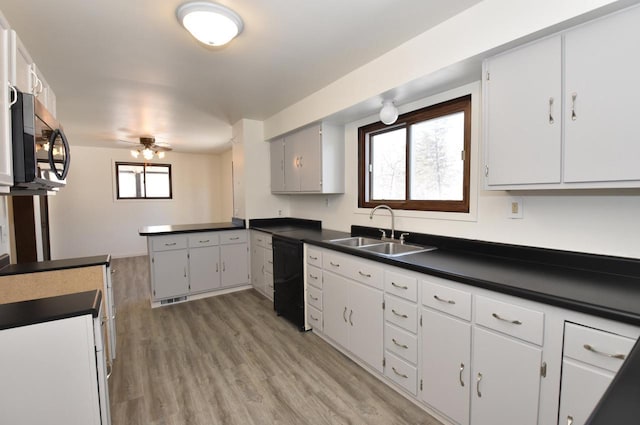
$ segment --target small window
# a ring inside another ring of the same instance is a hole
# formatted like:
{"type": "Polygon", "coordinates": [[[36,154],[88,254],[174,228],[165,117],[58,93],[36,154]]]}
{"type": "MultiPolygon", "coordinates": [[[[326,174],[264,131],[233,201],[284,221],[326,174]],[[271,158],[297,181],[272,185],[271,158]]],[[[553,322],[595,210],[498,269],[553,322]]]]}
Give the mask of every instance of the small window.
{"type": "Polygon", "coordinates": [[[401,115],[392,126],[378,122],[359,128],[359,208],[372,208],[383,203],[397,209],[469,213],[471,95],[439,104],[401,115]]]}
{"type": "Polygon", "coordinates": [[[167,164],[151,164],[120,162],[116,162],[116,175],[117,199],[172,199],[171,165],[167,164]]]}

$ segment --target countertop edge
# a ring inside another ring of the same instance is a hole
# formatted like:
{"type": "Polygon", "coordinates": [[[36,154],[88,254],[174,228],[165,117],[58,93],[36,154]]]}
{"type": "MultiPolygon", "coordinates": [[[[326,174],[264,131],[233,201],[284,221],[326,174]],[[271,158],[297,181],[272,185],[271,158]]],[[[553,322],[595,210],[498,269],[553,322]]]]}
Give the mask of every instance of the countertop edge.
{"type": "Polygon", "coordinates": [[[111,254],[94,256],[55,260],[17,264],[11,264],[0,270],[0,277],[5,276],[53,271],[96,266],[104,265],[109,266],[111,262],[111,254]]]}

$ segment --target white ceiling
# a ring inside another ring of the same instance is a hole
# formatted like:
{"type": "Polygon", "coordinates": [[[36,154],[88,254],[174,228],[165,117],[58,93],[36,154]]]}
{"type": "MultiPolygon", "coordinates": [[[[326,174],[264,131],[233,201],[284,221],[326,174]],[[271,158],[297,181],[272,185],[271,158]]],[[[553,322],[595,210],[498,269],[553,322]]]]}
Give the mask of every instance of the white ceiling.
{"type": "Polygon", "coordinates": [[[242,118],[263,120],[417,35],[481,0],[225,0],[219,1],[242,15],[246,27],[239,37],[223,48],[209,48],[198,43],[176,22],[175,11],[183,0],[118,0],[98,1],[76,0],[1,0],[0,9],[22,40],[57,95],[57,110],[73,145],[117,147],[116,140],[146,134],[168,143],[178,152],[215,152],[228,148],[232,124],[242,118]]]}

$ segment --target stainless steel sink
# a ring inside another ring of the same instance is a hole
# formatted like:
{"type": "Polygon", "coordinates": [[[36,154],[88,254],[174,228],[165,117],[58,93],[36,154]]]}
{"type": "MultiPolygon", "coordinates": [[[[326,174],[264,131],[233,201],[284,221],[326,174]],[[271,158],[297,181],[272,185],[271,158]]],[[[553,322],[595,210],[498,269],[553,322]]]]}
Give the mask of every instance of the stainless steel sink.
{"type": "Polygon", "coordinates": [[[431,251],[437,249],[434,247],[427,247],[402,244],[394,242],[387,242],[364,246],[357,249],[385,256],[394,257],[421,252],[431,251]]]}
{"type": "Polygon", "coordinates": [[[372,238],[362,237],[350,237],[346,238],[328,240],[327,242],[350,247],[359,247],[367,245],[376,244],[380,244],[382,240],[372,238]]]}

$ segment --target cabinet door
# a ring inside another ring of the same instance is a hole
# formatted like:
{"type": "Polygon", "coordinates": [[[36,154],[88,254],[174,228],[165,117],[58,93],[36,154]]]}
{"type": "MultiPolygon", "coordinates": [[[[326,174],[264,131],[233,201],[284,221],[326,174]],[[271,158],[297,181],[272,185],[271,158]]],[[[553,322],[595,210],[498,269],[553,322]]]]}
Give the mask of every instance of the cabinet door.
{"type": "Polygon", "coordinates": [[[189,251],[189,266],[190,288],[190,293],[196,293],[210,291],[220,287],[220,246],[207,246],[205,247],[191,248],[189,251]]]}
{"type": "Polygon", "coordinates": [[[9,190],[1,187],[8,187],[13,184],[12,165],[12,151],[10,107],[9,98],[10,94],[9,85],[9,32],[8,28],[3,27],[3,23],[0,19],[0,193],[9,190]]]}
{"type": "Polygon", "coordinates": [[[486,101],[484,113],[486,118],[487,164],[488,168],[487,185],[510,185],[544,183],[559,183],[561,178],[561,107],[562,103],[561,78],[561,37],[556,36],[489,59],[486,64],[486,70],[489,74],[488,81],[486,74],[484,79],[486,101]]]}
{"type": "Polygon", "coordinates": [[[154,299],[160,299],[176,297],[187,294],[189,285],[188,272],[188,261],[187,250],[181,250],[153,252],[153,285],[154,299]]]}
{"type": "Polygon", "coordinates": [[[32,93],[39,87],[36,87],[36,79],[32,69],[33,60],[19,38],[17,36],[15,32],[12,32],[12,46],[13,64],[14,68],[11,72],[12,83],[20,90],[27,93],[32,93]]]}
{"type": "Polygon", "coordinates": [[[586,421],[600,399],[613,379],[613,374],[597,368],[588,366],[566,359],[564,359],[562,368],[561,395],[560,406],[559,425],[569,424],[572,425],[583,425],[586,421]]]}
{"type": "Polygon", "coordinates": [[[284,157],[284,139],[279,139],[270,143],[271,183],[271,192],[283,192],[285,189],[285,180],[284,157]]]}
{"type": "Polygon", "coordinates": [[[471,330],[470,324],[443,314],[422,308],[422,373],[421,377],[423,385],[422,396],[423,400],[461,425],[469,425],[469,390],[472,385],[470,380],[471,330]]]}
{"type": "Polygon", "coordinates": [[[265,249],[257,245],[253,245],[251,249],[251,282],[253,287],[260,292],[263,293],[265,292],[264,265],[264,261],[263,261],[265,249]]]}
{"type": "Polygon", "coordinates": [[[300,131],[298,145],[297,149],[299,153],[300,191],[305,192],[318,192],[322,190],[322,138],[320,126],[316,125],[300,131]]]}
{"type": "Polygon", "coordinates": [[[349,349],[358,357],[380,372],[382,372],[383,350],[384,345],[383,336],[383,311],[382,307],[383,299],[383,295],[382,291],[363,285],[357,283],[349,282],[349,311],[347,315],[349,326],[349,349]]]}
{"type": "Polygon", "coordinates": [[[637,119],[637,101],[640,96],[640,86],[637,81],[640,70],[640,60],[637,54],[629,54],[636,50],[640,36],[640,8],[634,8],[597,21],[568,32],[565,37],[565,97],[566,101],[565,120],[565,182],[582,182],[640,180],[640,168],[638,162],[640,151],[635,123],[637,119]]]}
{"type": "Polygon", "coordinates": [[[475,326],[474,330],[473,353],[472,398],[472,407],[471,416],[473,424],[486,425],[537,425],[538,421],[539,395],[540,389],[540,371],[542,354],[541,349],[507,337],[495,334],[475,326]]]}
{"type": "Polygon", "coordinates": [[[239,285],[248,283],[248,278],[249,274],[248,269],[248,255],[247,244],[222,245],[220,248],[220,256],[222,265],[221,278],[221,286],[224,287],[239,285]]]}
{"type": "Polygon", "coordinates": [[[284,188],[286,192],[295,192],[300,191],[300,164],[298,147],[301,143],[300,133],[293,133],[284,139],[284,188]]]}
{"type": "Polygon", "coordinates": [[[325,334],[343,347],[347,347],[348,339],[348,330],[347,326],[348,322],[348,297],[349,293],[348,289],[349,281],[335,274],[325,271],[323,274],[323,318],[324,322],[323,329],[325,334]]]}

